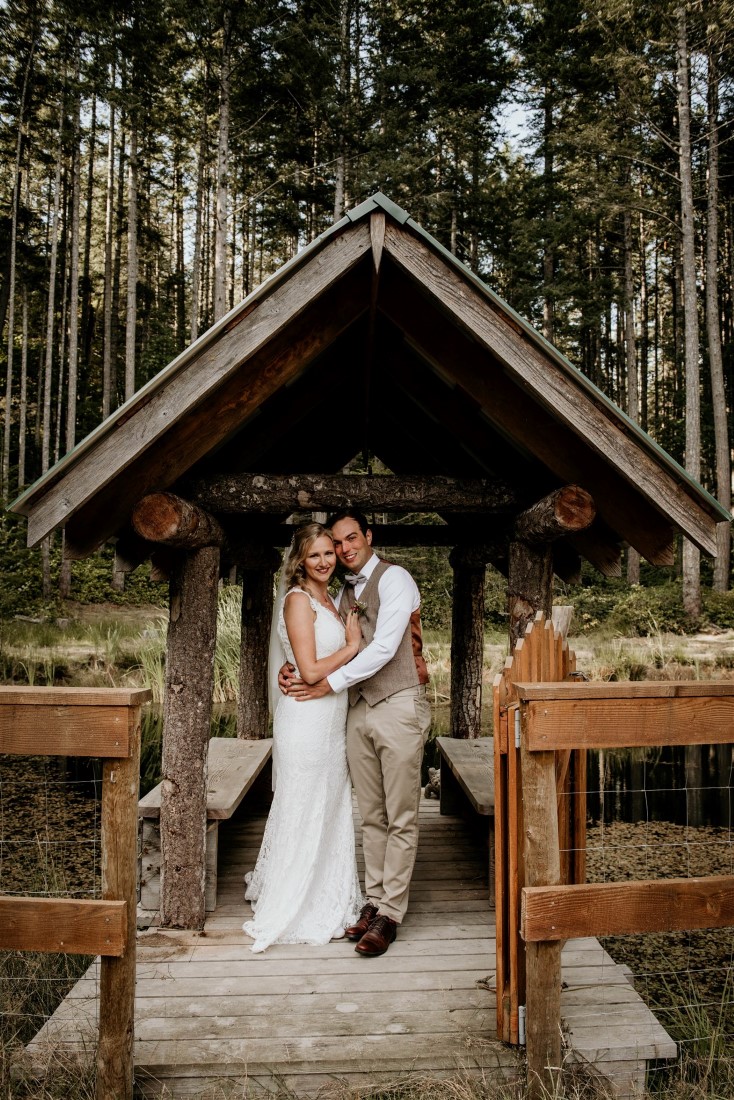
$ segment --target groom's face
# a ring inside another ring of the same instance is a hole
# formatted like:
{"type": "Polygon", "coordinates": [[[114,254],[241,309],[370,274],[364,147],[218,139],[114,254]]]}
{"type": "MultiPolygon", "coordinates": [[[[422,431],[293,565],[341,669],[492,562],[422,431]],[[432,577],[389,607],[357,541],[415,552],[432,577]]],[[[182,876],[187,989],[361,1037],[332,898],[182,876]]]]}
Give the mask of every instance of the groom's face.
{"type": "Polygon", "coordinates": [[[350,572],[358,573],[370,558],[372,554],[372,533],[369,528],[364,535],[357,521],[351,518],[345,518],[336,522],[332,528],[332,535],[337,558],[350,572]]]}

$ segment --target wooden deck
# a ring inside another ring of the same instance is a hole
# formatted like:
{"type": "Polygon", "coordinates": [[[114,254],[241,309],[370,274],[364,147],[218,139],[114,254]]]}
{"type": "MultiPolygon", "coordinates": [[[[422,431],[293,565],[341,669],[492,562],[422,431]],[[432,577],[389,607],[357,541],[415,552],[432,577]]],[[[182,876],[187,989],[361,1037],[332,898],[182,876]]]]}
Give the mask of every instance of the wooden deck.
{"type": "MultiPolygon", "coordinates": [[[[239,1096],[285,1085],[295,1094],[312,1094],[339,1081],[362,1087],[415,1074],[440,1077],[462,1073],[509,1080],[518,1074],[518,1051],[495,1041],[494,916],[488,904],[486,847],[461,818],[440,817],[437,801],[421,801],[421,839],[409,911],[398,938],[384,957],[363,960],[345,939],[320,948],[284,945],[253,956],[240,926],[251,910],[243,898],[242,876],[255,862],[265,817],[235,817],[221,838],[218,904],[201,935],[152,929],[139,933],[135,1055],[136,1077],[141,1096],[239,1096]]],[[[618,1095],[629,1095],[638,1088],[647,1058],[675,1056],[675,1046],[595,939],[569,943],[564,953],[564,1018],[577,1056],[618,1079],[618,1095]]],[[[93,1049],[96,1008],[96,968],[94,964],[27,1049],[33,1061],[45,1062],[44,1054],[59,1045],[84,1057],[93,1049]]]]}

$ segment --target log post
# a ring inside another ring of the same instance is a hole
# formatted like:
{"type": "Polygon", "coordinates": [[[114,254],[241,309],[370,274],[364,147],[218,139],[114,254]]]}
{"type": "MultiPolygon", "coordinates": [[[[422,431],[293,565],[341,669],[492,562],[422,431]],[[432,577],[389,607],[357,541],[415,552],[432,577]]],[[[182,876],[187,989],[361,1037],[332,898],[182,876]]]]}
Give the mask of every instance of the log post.
{"type": "Polygon", "coordinates": [[[593,498],[579,486],[569,485],[553,492],[518,516],[509,550],[508,589],[508,601],[510,648],[511,653],[517,641],[524,636],[527,625],[533,621],[537,612],[542,610],[550,619],[552,603],[553,558],[551,544],[556,538],[585,530],[593,522],[596,513],[593,498]]]}
{"type": "Polygon", "coordinates": [[[169,492],[158,492],[145,497],[138,502],[131,514],[131,523],[137,535],[148,541],[182,549],[191,550],[213,545],[221,546],[225,540],[224,531],[216,519],[202,508],[169,492]]]}
{"type": "Polygon", "coordinates": [[[170,587],[170,612],[166,664],[160,827],[162,859],[161,874],[161,925],[200,930],[205,918],[205,871],[207,752],[210,734],[220,550],[215,546],[206,546],[182,555],[172,573],[170,587]]]}
{"type": "Polygon", "coordinates": [[[458,738],[477,738],[481,732],[481,714],[484,626],[484,602],[486,563],[486,553],[482,547],[455,546],[448,558],[453,569],[452,626],[451,635],[450,727],[452,736],[458,738]]]}
{"type": "Polygon", "coordinates": [[[242,576],[242,608],[237,726],[237,738],[264,738],[268,736],[268,664],[270,631],[273,608],[273,575],[280,563],[280,557],[273,548],[251,545],[237,554],[242,576]]]}
{"type": "Polygon", "coordinates": [[[551,545],[534,546],[519,540],[512,540],[509,547],[507,597],[508,601],[510,654],[514,651],[517,641],[524,637],[527,626],[533,622],[538,611],[543,611],[547,616],[551,616],[553,571],[551,545]]]}

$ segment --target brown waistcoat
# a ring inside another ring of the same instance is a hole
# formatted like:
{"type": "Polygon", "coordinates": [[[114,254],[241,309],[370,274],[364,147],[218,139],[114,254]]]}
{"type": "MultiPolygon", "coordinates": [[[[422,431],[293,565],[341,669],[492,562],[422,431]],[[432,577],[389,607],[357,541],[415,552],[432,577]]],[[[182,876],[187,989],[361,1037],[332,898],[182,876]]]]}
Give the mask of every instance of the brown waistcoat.
{"type": "MultiPolygon", "coordinates": [[[[348,689],[350,705],[354,705],[361,695],[371,707],[398,691],[427,683],[429,678],[422,652],[422,637],[419,611],[414,611],[394,657],[373,676],[348,689]]],[[[363,640],[361,650],[373,640],[380,603],[378,585],[381,576],[392,564],[381,560],[375,567],[359,597],[359,603],[365,610],[360,616],[363,640]]],[[[340,614],[345,618],[349,608],[355,603],[354,587],[346,583],[341,596],[339,607],[340,614]]]]}

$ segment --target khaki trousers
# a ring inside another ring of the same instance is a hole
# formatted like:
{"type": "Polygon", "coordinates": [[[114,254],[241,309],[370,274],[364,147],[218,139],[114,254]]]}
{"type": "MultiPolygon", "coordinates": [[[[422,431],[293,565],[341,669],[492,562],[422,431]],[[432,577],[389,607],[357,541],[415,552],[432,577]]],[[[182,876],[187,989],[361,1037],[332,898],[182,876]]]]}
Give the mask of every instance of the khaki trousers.
{"type": "Polygon", "coordinates": [[[362,697],[349,710],[347,722],[347,757],[363,826],[363,844],[365,863],[365,893],[368,901],[377,906],[380,913],[400,923],[407,909],[409,889],[418,844],[418,811],[421,792],[421,763],[431,718],[430,706],[424,686],[400,690],[374,706],[369,706],[362,697]]]}

